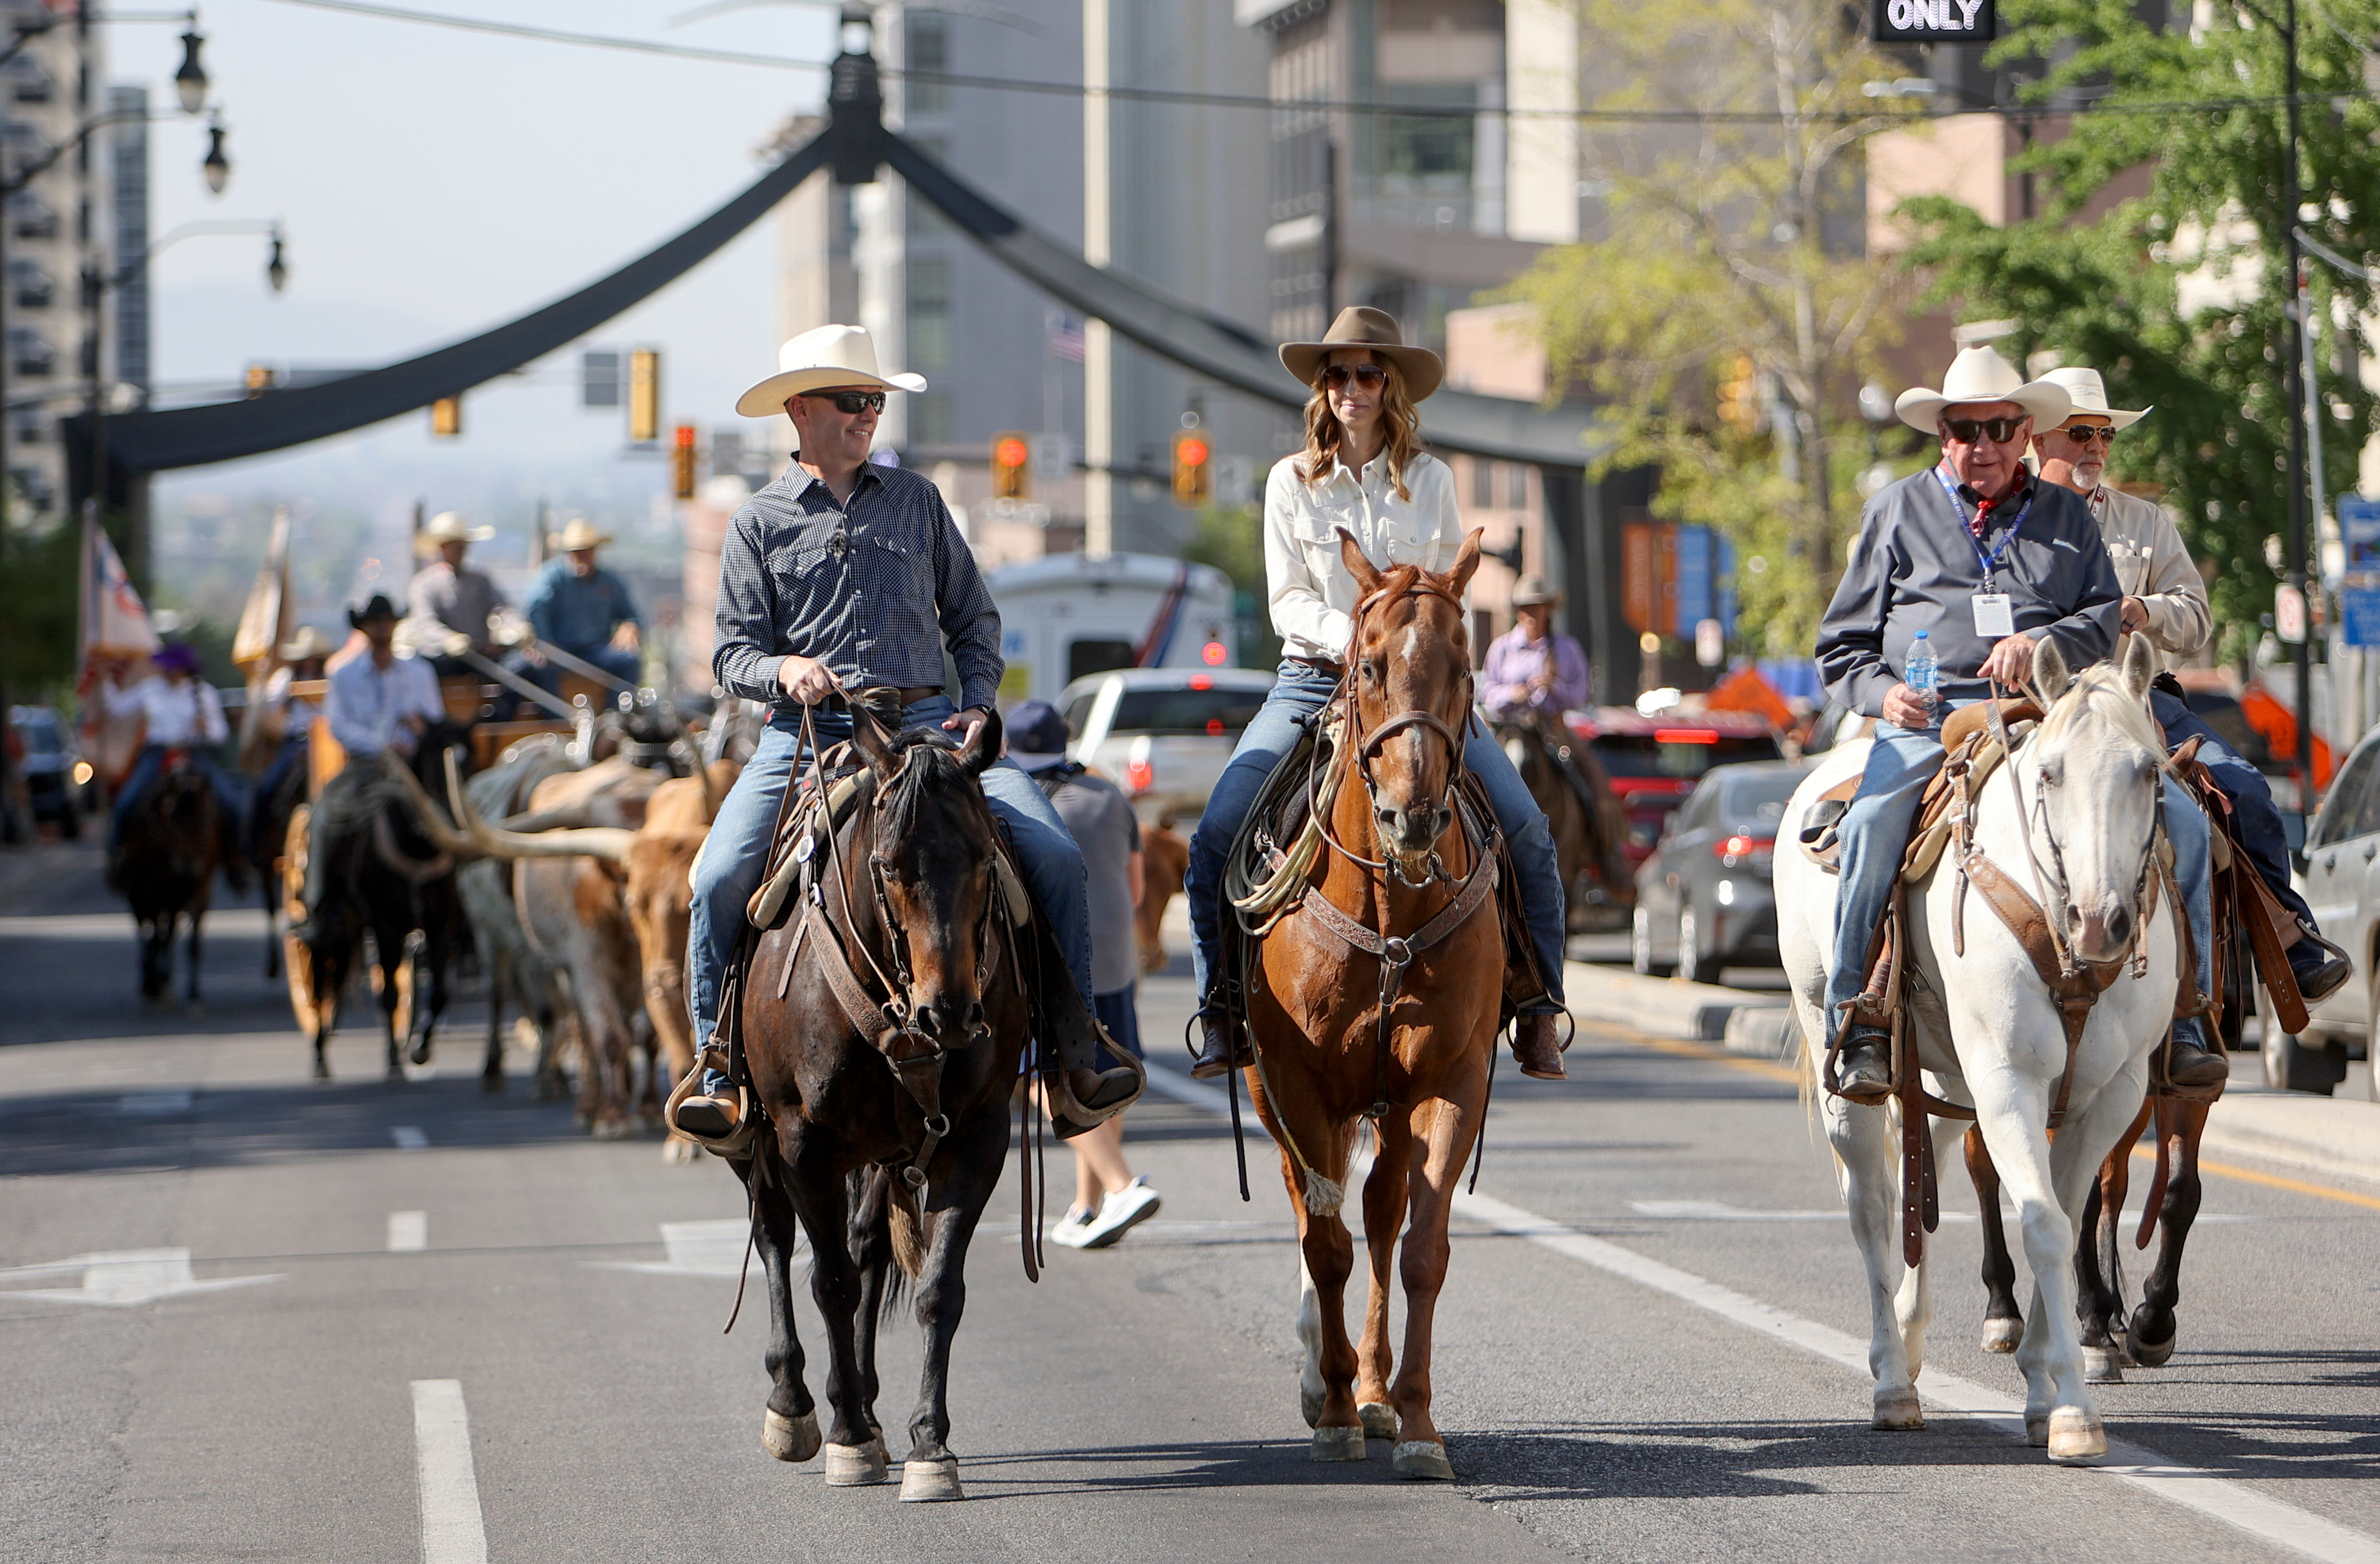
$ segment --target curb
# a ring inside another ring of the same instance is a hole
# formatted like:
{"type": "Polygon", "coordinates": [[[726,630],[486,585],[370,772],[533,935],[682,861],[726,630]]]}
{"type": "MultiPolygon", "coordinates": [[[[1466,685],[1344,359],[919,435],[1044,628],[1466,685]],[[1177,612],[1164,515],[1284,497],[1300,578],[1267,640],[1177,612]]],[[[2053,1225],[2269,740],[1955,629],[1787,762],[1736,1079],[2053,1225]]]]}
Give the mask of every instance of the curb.
{"type": "Polygon", "coordinates": [[[2302,1093],[2258,1093],[2228,1094],[2211,1111],[2202,1143],[2206,1152],[2246,1157],[2371,1186],[2380,1188],[2380,1104],[2338,1099],[2302,1093]]]}
{"type": "Polygon", "coordinates": [[[1700,1042],[1720,1042],[1729,1036],[1731,1022],[1740,1012],[1780,1011],[1791,1020],[1789,997],[1782,992],[1748,991],[1641,976],[1630,971],[1572,961],[1565,964],[1565,988],[1570,1012],[1576,1019],[1625,1026],[1642,1032],[1700,1042]]]}

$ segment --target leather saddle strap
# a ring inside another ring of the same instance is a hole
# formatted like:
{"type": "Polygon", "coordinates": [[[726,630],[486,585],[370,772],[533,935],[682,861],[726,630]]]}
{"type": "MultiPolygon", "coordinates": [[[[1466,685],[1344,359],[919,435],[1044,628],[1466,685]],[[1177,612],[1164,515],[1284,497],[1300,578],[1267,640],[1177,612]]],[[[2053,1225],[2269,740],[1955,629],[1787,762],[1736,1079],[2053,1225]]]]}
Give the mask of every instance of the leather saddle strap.
{"type": "Polygon", "coordinates": [[[1976,891],[2021,943],[2058,1008],[2068,1057],[2049,1118],[2052,1125],[2061,1123],[2069,1099],[2080,1039],[2097,997],[2119,976],[2126,963],[2085,964],[2070,973],[2062,969],[2049,932],[2046,916],[2039,905],[1981,852],[1969,852],[1961,866],[1976,891]]]}
{"type": "MultiPolygon", "coordinates": [[[[1408,952],[1416,953],[1430,947],[1470,917],[1493,890],[1498,879],[1493,836],[1476,851],[1474,866],[1458,895],[1402,942],[1408,952]]],[[[1306,896],[1302,903],[1303,910],[1312,914],[1322,926],[1355,952],[1378,957],[1388,953],[1390,940],[1354,919],[1319,892],[1306,896]]]]}
{"type": "MultiPolygon", "coordinates": [[[[896,1031],[880,1004],[872,999],[853,968],[833,928],[820,927],[814,946],[829,988],[856,1030],[880,1052],[896,1031]]],[[[805,908],[804,929],[813,921],[823,923],[826,916],[814,903],[805,908]]]]}

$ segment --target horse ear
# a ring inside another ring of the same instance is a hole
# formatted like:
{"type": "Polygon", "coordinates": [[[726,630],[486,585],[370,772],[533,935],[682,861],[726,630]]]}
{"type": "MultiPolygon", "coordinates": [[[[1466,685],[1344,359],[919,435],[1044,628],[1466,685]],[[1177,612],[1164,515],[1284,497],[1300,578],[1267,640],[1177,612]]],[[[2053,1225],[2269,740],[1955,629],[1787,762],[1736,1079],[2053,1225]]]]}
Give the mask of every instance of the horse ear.
{"type": "Polygon", "coordinates": [[[2126,638],[2128,643],[2121,663],[2121,672],[2126,689],[2136,701],[2146,702],[2150,686],[2158,670],[2154,649],[2145,635],[2134,634],[2126,638]]]}
{"type": "Polygon", "coordinates": [[[855,744],[872,772],[880,782],[889,778],[899,765],[892,754],[889,736],[866,702],[855,699],[847,703],[853,723],[855,744]]]}
{"type": "Polygon", "coordinates": [[[979,778],[1002,754],[1004,730],[1002,720],[995,709],[987,709],[984,721],[959,751],[958,759],[962,772],[972,778],[979,778]]]}
{"type": "Polygon", "coordinates": [[[2034,682],[2044,703],[2055,702],[2064,692],[2071,682],[2071,672],[2053,635],[2044,635],[2036,643],[2034,661],[2034,682]]]}
{"type": "Polygon", "coordinates": [[[1466,534],[1449,576],[1450,583],[1454,592],[1459,595],[1465,590],[1481,561],[1484,527],[1475,527],[1466,534]]]}
{"type": "Polygon", "coordinates": [[[1381,576],[1366,555],[1355,538],[1343,527],[1336,529],[1341,541],[1342,561],[1357,582],[1359,600],[1378,589],[1381,576]]]}

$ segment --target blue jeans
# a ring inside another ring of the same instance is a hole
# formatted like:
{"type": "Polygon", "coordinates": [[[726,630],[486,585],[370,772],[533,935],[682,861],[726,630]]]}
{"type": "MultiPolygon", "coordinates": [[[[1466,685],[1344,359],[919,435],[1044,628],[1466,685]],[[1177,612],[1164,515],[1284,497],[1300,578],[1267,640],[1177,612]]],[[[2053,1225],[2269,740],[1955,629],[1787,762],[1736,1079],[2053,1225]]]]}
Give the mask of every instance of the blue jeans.
{"type": "MultiPolygon", "coordinates": [[[[693,869],[687,976],[688,1002],[698,1047],[707,1047],[717,1026],[721,986],[747,919],[746,909],[764,873],[766,852],[786,789],[809,759],[801,750],[798,717],[781,711],[771,718],[751,759],[723,802],[693,869]]],[[[1091,947],[1086,872],[1078,846],[1038,784],[1005,758],[986,770],[979,781],[988,805],[1010,830],[1028,889],[1067,962],[1086,1010],[1091,1009],[1091,947]]],[[[955,713],[949,697],[939,694],[911,704],[904,711],[904,728],[936,726],[955,713]]],[[[820,709],[814,724],[822,744],[848,738],[852,727],[845,712],[820,709]]]]}
{"type": "MultiPolygon", "coordinates": [[[[1185,888],[1195,939],[1194,964],[1196,991],[1204,1001],[1222,936],[1221,882],[1230,849],[1248,811],[1281,758],[1293,746],[1300,734],[1296,719],[1322,709],[1336,687],[1336,680],[1303,662],[1284,660],[1268,699],[1245,731],[1212,793],[1192,840],[1185,888]]],[[[1549,991],[1544,1000],[1526,1007],[1531,1013],[1560,1012],[1566,922],[1565,894],[1548,824],[1511,761],[1475,712],[1466,730],[1464,765],[1483,782],[1500,829],[1510,843],[1532,943],[1549,991]]]]}
{"type": "MultiPolygon", "coordinates": [[[[149,744],[142,748],[113,802],[107,846],[112,853],[118,844],[125,826],[142,795],[163,772],[167,746],[149,744]]],[[[209,748],[195,746],[183,748],[189,766],[212,785],[227,821],[243,818],[241,803],[214,753],[209,748]]]]}
{"type": "MultiPolygon", "coordinates": [[[[2314,921],[2310,908],[2291,883],[2288,846],[2282,820],[2264,774],[2226,745],[2180,698],[2162,690],[2151,692],[2152,709],[2173,748],[2194,737],[2204,740],[2196,758],[2213,772],[2216,783],[2231,802],[2234,835],[2265,883],[2289,911],[2311,927],[2314,921]]],[[[2294,969],[2308,972],[2326,960],[2326,952],[2308,939],[2289,946],[2287,953],[2294,969]]]]}
{"type": "MultiPolygon", "coordinates": [[[[1888,908],[1924,789],[1945,763],[1939,726],[1910,731],[1879,721],[1861,783],[1841,823],[1834,955],[1826,992],[1828,1024],[1839,1026],[1842,1005],[1856,998],[1865,985],[1872,939],[1888,908]]],[[[2196,804],[2169,777],[2163,779],[2165,830],[2175,850],[2176,870],[2198,952],[2198,979],[2202,992],[2211,991],[2210,826],[2196,804]]],[[[2195,1019],[2178,1025],[2197,1027],[2195,1019]]]]}

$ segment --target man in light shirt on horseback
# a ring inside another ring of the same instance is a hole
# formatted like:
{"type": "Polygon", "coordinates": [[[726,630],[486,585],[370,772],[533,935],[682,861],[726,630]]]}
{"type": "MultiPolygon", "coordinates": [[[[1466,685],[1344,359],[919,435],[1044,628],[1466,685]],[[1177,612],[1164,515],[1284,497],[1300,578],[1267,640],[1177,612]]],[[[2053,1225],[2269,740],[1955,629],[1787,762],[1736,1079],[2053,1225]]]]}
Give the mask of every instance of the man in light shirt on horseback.
{"type": "MultiPolygon", "coordinates": [[[[2076,668],[2106,659],[2116,644],[2124,598],[2090,508],[2071,491],[2036,479],[2020,461],[2034,428],[2060,428],[2072,404],[2063,385],[2023,379],[1994,348],[1977,346],[1960,352],[1940,390],[1908,390],[1895,405],[1904,423],[1939,435],[1943,456],[1936,466],[1882,489],[1868,502],[1858,540],[1819,632],[1817,660],[1832,698],[1879,721],[1861,784],[1841,821],[1836,936],[1826,991],[1826,1015],[1843,1033],[1837,1073],[1841,1096],[1857,1102],[1880,1102],[1893,1085],[1890,1031],[1847,1011],[1865,985],[1874,938],[1886,915],[1924,788],[1945,762],[1940,729],[1945,712],[2030,681],[2036,641],[2052,635],[2076,668]],[[1924,631],[1939,661],[1939,690],[1921,694],[1901,676],[1911,643],[1924,631]]],[[[2169,778],[2165,783],[2165,825],[2199,951],[2211,949],[2207,823],[2197,806],[2169,778]]],[[[2183,1085],[2222,1076],[2223,1061],[2207,1053],[2197,1020],[2177,1022],[2172,1073],[2183,1085]]],[[[2200,963],[2202,988],[2213,975],[2200,963]]]]}

